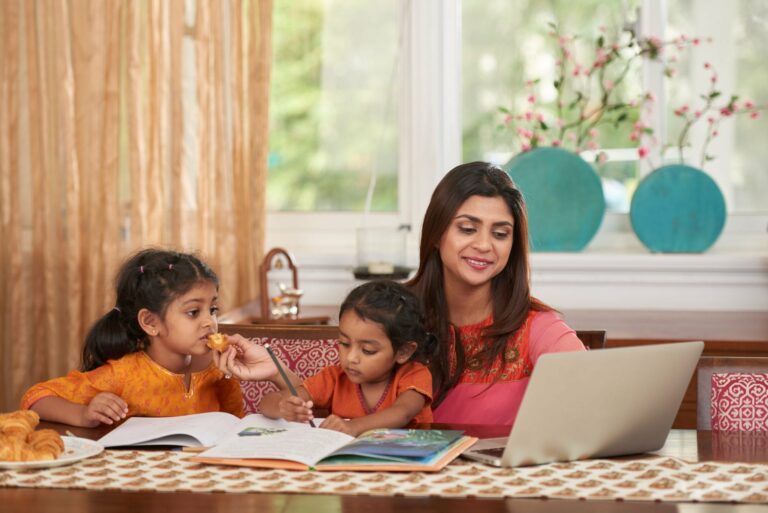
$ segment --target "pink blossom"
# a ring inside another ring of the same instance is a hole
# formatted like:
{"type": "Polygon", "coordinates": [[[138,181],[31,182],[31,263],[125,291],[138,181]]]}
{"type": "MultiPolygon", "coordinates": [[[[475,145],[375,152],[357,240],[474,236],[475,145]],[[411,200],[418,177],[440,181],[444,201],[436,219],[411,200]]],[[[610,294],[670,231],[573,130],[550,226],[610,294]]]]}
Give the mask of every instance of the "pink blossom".
{"type": "Polygon", "coordinates": [[[534,116],[533,112],[529,111],[528,111],[524,113],[524,116],[527,121],[531,121],[532,120],[534,116]]]}
{"type": "Polygon", "coordinates": [[[697,111],[699,110],[695,111],[694,115],[696,119],[700,118],[701,116],[701,111],[697,111]]]}
{"type": "Polygon", "coordinates": [[[647,147],[643,146],[640,146],[638,149],[638,155],[640,159],[644,158],[648,155],[649,151],[647,147]]]}
{"type": "Polygon", "coordinates": [[[524,152],[528,151],[531,149],[531,145],[526,143],[523,143],[521,146],[521,150],[524,152]]]}
{"type": "Polygon", "coordinates": [[[744,108],[747,109],[751,109],[754,107],[754,103],[752,101],[748,100],[744,102],[744,108]]]}
{"type": "Polygon", "coordinates": [[[629,137],[631,141],[635,142],[639,140],[639,133],[635,131],[632,131],[629,137]]]}
{"type": "Polygon", "coordinates": [[[543,113],[539,113],[538,115],[537,113],[537,120],[540,122],[544,122],[544,115],[543,113]]]}
{"type": "Polygon", "coordinates": [[[551,144],[553,147],[557,147],[561,146],[561,141],[558,139],[553,139],[551,143],[551,144]]]}
{"type": "Polygon", "coordinates": [[[705,62],[703,66],[704,66],[705,69],[709,69],[711,68],[711,64],[709,62],[705,62]]]}
{"type": "Polygon", "coordinates": [[[753,111],[752,113],[751,111],[750,118],[753,119],[757,119],[760,117],[760,113],[757,111],[753,111]]]}
{"type": "Polygon", "coordinates": [[[720,133],[716,130],[715,129],[712,133],[713,138],[714,137],[717,137],[719,134],[720,133]]]}
{"type": "Polygon", "coordinates": [[[707,118],[708,123],[710,124],[714,124],[715,120],[715,118],[710,116],[710,117],[707,118]]]}
{"type": "Polygon", "coordinates": [[[606,162],[608,158],[608,155],[604,152],[600,152],[597,157],[597,159],[598,163],[602,164],[606,162]]]}
{"type": "Polygon", "coordinates": [[[716,83],[718,79],[717,74],[713,74],[710,79],[711,83],[716,83]]]}
{"type": "Polygon", "coordinates": [[[598,148],[598,144],[594,141],[592,140],[587,143],[587,148],[591,150],[595,150],[598,148]]]}
{"type": "Polygon", "coordinates": [[[700,43],[700,39],[698,38],[694,38],[692,41],[692,42],[694,46],[698,46],[700,43]]]}
{"type": "Polygon", "coordinates": [[[644,123],[642,121],[638,121],[633,124],[633,130],[643,130],[645,127],[644,123]]]}
{"type": "Polygon", "coordinates": [[[595,129],[597,128],[591,128],[588,133],[591,138],[597,138],[599,135],[599,130],[595,129]]]}
{"type": "Polygon", "coordinates": [[[720,113],[722,116],[727,117],[731,116],[733,113],[734,112],[727,107],[722,107],[724,108],[720,109],[720,113]]]}
{"type": "Polygon", "coordinates": [[[536,98],[535,95],[532,94],[528,96],[527,101],[532,104],[536,102],[536,98]]]}

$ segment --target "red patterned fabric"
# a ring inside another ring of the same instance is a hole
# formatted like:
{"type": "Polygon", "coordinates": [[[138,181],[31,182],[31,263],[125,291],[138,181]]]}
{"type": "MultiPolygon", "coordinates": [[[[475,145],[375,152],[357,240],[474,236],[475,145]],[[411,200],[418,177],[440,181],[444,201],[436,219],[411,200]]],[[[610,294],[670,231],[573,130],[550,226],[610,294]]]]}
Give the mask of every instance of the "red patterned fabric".
{"type": "MultiPolygon", "coordinates": [[[[339,363],[339,358],[336,339],[270,339],[265,337],[254,341],[262,344],[268,342],[280,360],[284,363],[301,378],[305,379],[316,374],[322,369],[339,363]]],[[[265,394],[277,390],[276,386],[270,382],[258,382],[242,381],[241,385],[246,413],[258,413],[261,399],[265,394]]]]}
{"type": "Polygon", "coordinates": [[[711,422],[713,431],[768,431],[768,374],[715,373],[712,375],[711,422]]]}

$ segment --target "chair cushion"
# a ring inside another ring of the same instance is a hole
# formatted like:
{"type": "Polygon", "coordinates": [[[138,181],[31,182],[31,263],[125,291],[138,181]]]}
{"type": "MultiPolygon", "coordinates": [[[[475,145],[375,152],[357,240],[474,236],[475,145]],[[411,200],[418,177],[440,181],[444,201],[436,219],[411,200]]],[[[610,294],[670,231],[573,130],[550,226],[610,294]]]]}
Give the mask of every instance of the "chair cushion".
{"type": "MultiPolygon", "coordinates": [[[[323,368],[340,363],[335,339],[269,339],[265,337],[261,339],[251,339],[260,344],[268,342],[278,358],[300,377],[305,379],[317,373],[323,368]]],[[[270,382],[258,382],[242,381],[241,386],[244,398],[246,413],[258,413],[261,399],[265,394],[277,390],[277,386],[270,382]]]]}
{"type": "Polygon", "coordinates": [[[711,418],[713,431],[768,431],[768,374],[758,373],[753,374],[735,373],[714,373],[712,377],[711,418]]]}

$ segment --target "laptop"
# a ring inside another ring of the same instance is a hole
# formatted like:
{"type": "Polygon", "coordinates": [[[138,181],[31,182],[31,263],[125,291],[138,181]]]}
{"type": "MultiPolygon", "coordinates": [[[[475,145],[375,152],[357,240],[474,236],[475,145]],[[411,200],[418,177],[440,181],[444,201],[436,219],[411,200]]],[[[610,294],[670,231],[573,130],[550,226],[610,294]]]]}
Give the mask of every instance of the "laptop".
{"type": "Polygon", "coordinates": [[[588,351],[543,354],[537,361],[511,432],[507,438],[481,440],[462,455],[467,458],[496,466],[513,467],[555,462],[643,453],[660,449],[664,444],[705,344],[699,341],[605,349],[588,351]]]}

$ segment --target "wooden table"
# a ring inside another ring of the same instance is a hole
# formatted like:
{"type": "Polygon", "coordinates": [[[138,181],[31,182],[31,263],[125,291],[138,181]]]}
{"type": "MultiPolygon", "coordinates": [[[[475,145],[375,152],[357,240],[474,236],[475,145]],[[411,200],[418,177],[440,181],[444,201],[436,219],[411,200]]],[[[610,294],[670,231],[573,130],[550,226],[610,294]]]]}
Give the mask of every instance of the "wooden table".
{"type": "MultiPolygon", "coordinates": [[[[543,513],[574,512],[618,513],[625,512],[678,512],[684,509],[685,513],[758,511],[762,508],[752,505],[732,505],[687,503],[683,506],[676,503],[657,503],[610,501],[605,502],[561,500],[515,499],[502,500],[313,495],[287,494],[248,494],[169,492],[138,492],[13,488],[0,488],[0,509],[4,513],[34,513],[48,511],[80,513],[84,512],[105,513],[152,512],[165,513],[180,511],[187,513],[235,512],[286,513],[376,512],[409,513],[423,512],[446,513],[507,513],[522,512],[543,513]]],[[[701,461],[751,461],[768,462],[768,435],[714,433],[707,431],[673,430],[660,454],[701,461]]],[[[507,435],[509,428],[492,426],[436,425],[433,427],[464,429],[468,434],[485,438],[507,435]]],[[[76,428],[57,424],[43,423],[63,433],[67,430],[78,436],[96,439],[108,431],[108,427],[93,429],[76,428]]]]}

